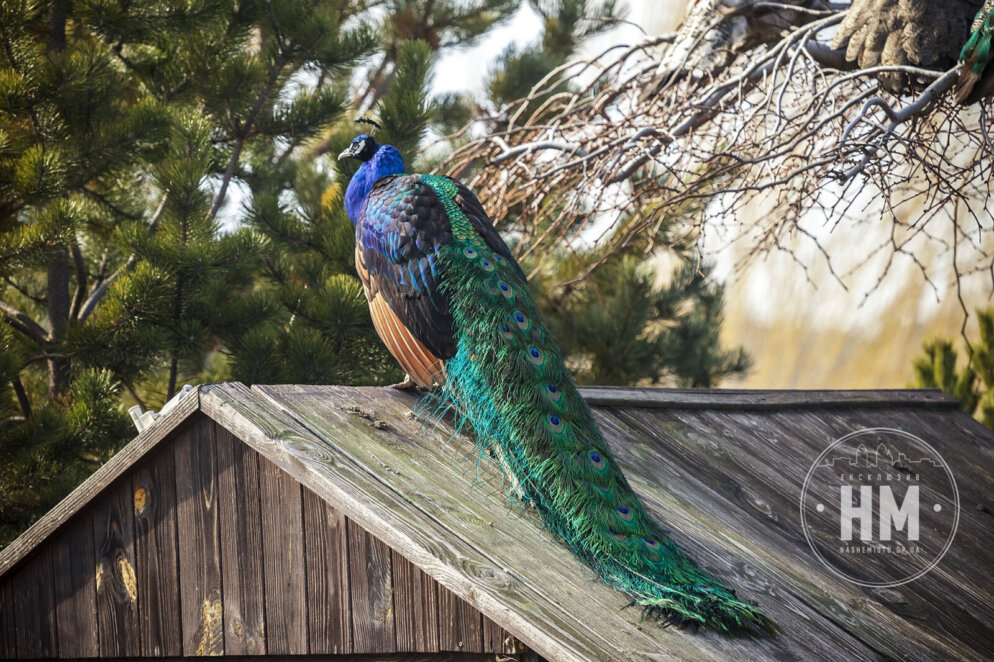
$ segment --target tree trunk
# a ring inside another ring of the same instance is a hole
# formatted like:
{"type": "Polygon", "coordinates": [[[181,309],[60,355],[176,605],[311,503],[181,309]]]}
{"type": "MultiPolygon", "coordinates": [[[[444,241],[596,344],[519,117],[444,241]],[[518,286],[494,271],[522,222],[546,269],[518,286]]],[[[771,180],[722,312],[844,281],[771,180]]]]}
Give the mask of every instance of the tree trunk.
{"type": "MultiPolygon", "coordinates": [[[[61,345],[65,339],[68,324],[70,309],[69,283],[70,273],[68,250],[63,246],[56,249],[49,261],[47,279],[47,294],[48,314],[51,331],[51,348],[56,352],[61,351],[61,345]]],[[[70,365],[68,358],[53,358],[48,360],[49,372],[49,391],[52,398],[62,394],[67,386],[70,365]]]]}

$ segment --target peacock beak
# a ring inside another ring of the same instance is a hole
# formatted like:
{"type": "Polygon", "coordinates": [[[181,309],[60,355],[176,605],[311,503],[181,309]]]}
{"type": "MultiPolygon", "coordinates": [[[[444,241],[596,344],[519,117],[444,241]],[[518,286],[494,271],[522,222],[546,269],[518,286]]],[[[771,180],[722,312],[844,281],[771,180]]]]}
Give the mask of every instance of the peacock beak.
{"type": "Polygon", "coordinates": [[[352,157],[353,155],[351,152],[351,145],[349,148],[343,151],[339,154],[337,158],[339,160],[343,160],[341,159],[352,157]]]}

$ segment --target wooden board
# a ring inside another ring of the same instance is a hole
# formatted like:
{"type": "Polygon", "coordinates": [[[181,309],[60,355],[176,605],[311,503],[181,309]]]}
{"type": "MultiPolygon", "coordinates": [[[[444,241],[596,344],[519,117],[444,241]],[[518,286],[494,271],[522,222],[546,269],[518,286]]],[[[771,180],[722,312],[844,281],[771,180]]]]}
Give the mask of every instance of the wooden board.
{"type": "Polygon", "coordinates": [[[481,614],[465,601],[448,589],[443,588],[439,590],[440,649],[446,651],[473,652],[483,652],[483,627],[481,614]]]}
{"type": "Polygon", "coordinates": [[[397,552],[392,550],[393,590],[393,600],[397,650],[413,652],[435,652],[439,650],[439,608],[437,583],[397,552]]]}
{"type": "Polygon", "coordinates": [[[347,521],[343,514],[308,489],[303,488],[304,523],[304,544],[306,551],[307,597],[309,648],[310,654],[343,654],[352,652],[352,641],[347,528],[347,521]]]}
{"type": "Polygon", "coordinates": [[[101,657],[130,657],[140,655],[137,582],[135,572],[133,498],[130,481],[125,478],[112,485],[106,494],[95,505],[92,518],[95,556],[94,563],[98,637],[101,657]]]}
{"type": "Polygon", "coordinates": [[[94,574],[94,544],[92,523],[89,518],[83,517],[75,520],[52,542],[53,552],[54,591],[55,595],[59,656],[64,657],[96,657],[99,653],[99,643],[97,638],[96,601],[94,574]]]}
{"type": "Polygon", "coordinates": [[[56,605],[54,593],[53,550],[50,546],[29,559],[25,568],[13,578],[13,599],[17,615],[16,645],[19,659],[49,658],[58,656],[58,631],[56,605]]]}
{"type": "Polygon", "coordinates": [[[134,517],[136,569],[141,654],[145,656],[176,656],[182,654],[182,636],[180,620],[180,600],[179,565],[177,556],[176,483],[174,453],[168,448],[154,454],[136,470],[132,477],[132,501],[134,517]]]}
{"type": "Polygon", "coordinates": [[[259,486],[262,509],[263,559],[265,594],[267,649],[268,654],[287,655],[307,653],[306,581],[303,542],[303,519],[301,485],[286,473],[264,458],[259,458],[259,486]]]}
{"type": "Polygon", "coordinates": [[[214,426],[204,416],[196,415],[172,443],[175,455],[179,570],[183,655],[221,655],[224,651],[221,572],[214,426]]]}
{"type": "Polygon", "coordinates": [[[10,578],[6,580],[0,580],[0,659],[13,659],[17,658],[16,635],[16,613],[14,600],[13,583],[10,578]]]}
{"type": "Polygon", "coordinates": [[[590,406],[652,408],[719,411],[724,410],[747,411],[781,411],[798,408],[808,409],[871,408],[901,406],[948,409],[958,407],[957,400],[937,389],[822,390],[701,389],[677,389],[589,386],[578,389],[590,406]]]}
{"type": "Polygon", "coordinates": [[[262,522],[259,493],[259,456],[224,428],[213,423],[216,431],[218,466],[218,500],[224,605],[223,614],[226,655],[261,655],[266,653],[266,624],[264,599],[262,522]]]}
{"type": "Polygon", "coordinates": [[[392,567],[391,550],[386,545],[350,520],[348,524],[349,566],[349,579],[351,591],[353,647],[355,653],[393,652],[397,650],[392,589],[392,567]]]}

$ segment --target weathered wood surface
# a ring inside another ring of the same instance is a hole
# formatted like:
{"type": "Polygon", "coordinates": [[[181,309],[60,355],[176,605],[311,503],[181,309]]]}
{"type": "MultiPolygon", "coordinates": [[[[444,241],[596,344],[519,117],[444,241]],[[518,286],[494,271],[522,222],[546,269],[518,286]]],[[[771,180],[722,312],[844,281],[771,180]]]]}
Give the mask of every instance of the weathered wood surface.
{"type": "Polygon", "coordinates": [[[60,657],[96,657],[99,653],[99,643],[97,638],[96,601],[94,574],[94,553],[93,530],[91,522],[85,518],[77,518],[69,526],[66,531],[53,542],[53,569],[55,580],[56,619],[58,628],[58,644],[60,657]]]}
{"type": "MultiPolygon", "coordinates": [[[[0,581],[0,658],[62,658],[135,656],[165,658],[194,654],[255,655],[350,654],[356,648],[370,654],[390,656],[439,651],[439,638],[462,641],[462,631],[450,633],[439,623],[438,585],[431,577],[352,522],[341,512],[212,420],[195,412],[164,442],[111,484],[90,508],[81,511],[0,581]]],[[[457,597],[451,603],[479,633],[482,616],[457,597]]],[[[474,644],[452,649],[482,654],[484,647],[477,636],[474,644]]],[[[263,408],[270,406],[253,394],[263,408]]]]}
{"type": "Polygon", "coordinates": [[[28,659],[58,657],[58,633],[56,605],[54,595],[53,550],[50,546],[35,556],[23,571],[13,578],[13,600],[17,614],[16,645],[19,658],[28,659]]]}
{"type": "Polygon", "coordinates": [[[53,534],[82,508],[92,501],[135,464],[152,450],[178,426],[200,407],[197,393],[191,393],[185,397],[169,412],[140,434],[25,532],[0,552],[0,576],[4,575],[53,534]]]}
{"type": "Polygon", "coordinates": [[[171,449],[163,449],[156,452],[137,469],[132,478],[137,591],[138,599],[140,651],[143,656],[176,656],[182,654],[182,640],[180,623],[180,597],[176,509],[176,482],[174,454],[171,449]]]}
{"type": "Polygon", "coordinates": [[[622,611],[624,598],[597,584],[557,544],[510,510],[484,477],[477,478],[474,462],[460,460],[461,441],[448,441],[449,429],[443,425],[431,440],[417,422],[405,418],[413,399],[387,390],[324,387],[260,387],[256,390],[285,412],[260,421],[294,468],[328,499],[343,499],[377,517],[385,541],[460,595],[472,596],[474,605],[550,659],[583,659],[584,646],[627,659],[676,658],[707,659],[875,659],[880,657],[981,659],[994,649],[991,576],[982,569],[992,567],[990,509],[966,513],[969,501],[986,508],[994,489],[991,435],[939,399],[902,398],[903,390],[872,403],[829,411],[796,403],[780,414],[761,407],[748,411],[700,411],[696,408],[625,407],[600,411],[597,415],[631,482],[680,543],[707,568],[737,586],[741,594],[760,603],[784,630],[777,639],[735,639],[639,626],[637,610],[622,611]],[[893,590],[864,590],[836,578],[813,557],[803,538],[798,511],[800,484],[810,464],[830,441],[854,429],[888,424],[943,439],[942,455],[960,458],[953,470],[961,484],[964,507],[956,544],[942,564],[920,580],[893,590]],[[535,637],[513,621],[522,614],[545,629],[535,637]],[[514,606],[515,613],[502,620],[490,597],[514,606]],[[480,568],[508,577],[496,588],[480,568]],[[542,648],[550,639],[560,647],[542,648]]]}
{"type": "Polygon", "coordinates": [[[182,646],[183,655],[220,655],[224,651],[222,591],[216,460],[214,425],[205,417],[196,414],[172,444],[175,452],[177,509],[176,518],[181,542],[178,555],[181,604],[182,646]]]}
{"type": "Polygon", "coordinates": [[[392,574],[391,551],[386,545],[349,519],[348,525],[349,567],[353,621],[353,649],[355,653],[397,652],[392,595],[392,574]]]}
{"type": "Polygon", "coordinates": [[[265,608],[264,600],[262,520],[259,493],[259,456],[225,429],[213,422],[216,430],[218,465],[218,505],[222,561],[223,614],[225,655],[260,655],[266,652],[265,608]]]}
{"type": "MultiPolygon", "coordinates": [[[[461,537],[446,539],[448,529],[433,519],[412,521],[411,503],[417,507],[444,508],[444,503],[431,504],[431,493],[410,494],[422,488],[413,472],[405,490],[415,501],[406,501],[389,483],[385,484],[345,453],[316,436],[295,419],[273,407],[261,403],[259,396],[240,384],[224,384],[201,388],[202,410],[325,499],[335,504],[348,516],[448,588],[456,591],[480,611],[498,612],[505,608],[508,590],[535,597],[539,613],[510,612],[505,623],[499,623],[536,650],[535,641],[542,641],[542,650],[555,652],[558,659],[596,659],[605,644],[596,633],[583,633],[572,620],[562,617],[564,606],[548,602],[504,568],[489,561],[461,537]],[[560,620],[571,633],[563,637],[558,634],[560,620]]],[[[464,498],[466,502],[483,510],[459,510],[460,522],[488,535],[488,543],[505,546],[517,536],[535,535],[531,525],[508,517],[506,508],[495,502],[464,498]],[[506,532],[489,526],[490,521],[510,524],[515,530],[506,532]]],[[[341,409],[341,417],[329,420],[328,425],[343,424],[339,436],[354,446],[370,445],[372,452],[383,442],[368,420],[341,409]]],[[[429,477],[452,473],[445,463],[436,460],[416,477],[430,487],[429,477]]],[[[411,442],[393,432],[390,437],[394,446],[405,446],[411,442]]],[[[522,562],[534,566],[549,562],[545,559],[525,558],[522,562]]],[[[612,610],[622,604],[620,597],[611,595],[612,610]]],[[[465,490],[467,482],[455,484],[455,491],[465,490]]],[[[576,573],[576,564],[568,566],[569,572],[576,573]]],[[[383,472],[392,467],[384,462],[383,472]]]]}
{"type": "Polygon", "coordinates": [[[301,485],[286,473],[264,458],[259,458],[259,484],[262,509],[263,557],[266,615],[267,653],[284,655],[305,654],[307,650],[306,581],[303,542],[303,517],[301,485]]]}
{"type": "Polygon", "coordinates": [[[352,652],[352,638],[348,557],[347,520],[343,514],[308,489],[303,488],[304,521],[304,542],[306,551],[307,595],[309,650],[311,654],[343,654],[352,652]]]}
{"type": "Polygon", "coordinates": [[[135,571],[133,499],[130,480],[125,477],[112,485],[96,505],[92,519],[95,554],[95,583],[98,639],[101,657],[129,657],[140,655],[137,584],[135,571]]]}
{"type": "Polygon", "coordinates": [[[17,657],[16,636],[16,612],[14,599],[13,582],[13,577],[0,581],[0,659],[13,659],[17,657]]]}
{"type": "Polygon", "coordinates": [[[521,641],[551,660],[610,659],[987,659],[994,647],[993,505],[994,438],[933,392],[691,392],[585,388],[584,394],[603,405],[595,413],[633,486],[692,556],[762,606],[784,630],[778,639],[737,639],[643,625],[636,610],[622,609],[628,600],[605,587],[504,496],[500,480],[445,423],[431,432],[408,416],[414,399],[392,390],[325,387],[260,387],[255,391],[233,384],[206,387],[141,436],[0,556],[0,658],[175,656],[202,652],[228,655],[343,654],[381,653],[376,659],[423,660],[475,660],[515,653],[521,641]],[[798,511],[801,480],[813,460],[832,440],[855,429],[885,425],[901,428],[928,439],[950,464],[960,489],[962,513],[955,543],[941,564],[919,580],[893,589],[869,590],[841,581],[816,561],[803,538],[798,511]]]}
{"type": "Polygon", "coordinates": [[[397,552],[392,550],[393,588],[393,596],[397,650],[417,652],[435,652],[439,650],[439,611],[437,583],[397,552]]]}
{"type": "Polygon", "coordinates": [[[781,411],[794,408],[815,409],[849,408],[853,407],[866,408],[905,406],[924,408],[958,408],[958,401],[937,389],[825,390],[696,389],[676,389],[587,386],[579,389],[583,397],[591,406],[720,410],[781,411]]]}

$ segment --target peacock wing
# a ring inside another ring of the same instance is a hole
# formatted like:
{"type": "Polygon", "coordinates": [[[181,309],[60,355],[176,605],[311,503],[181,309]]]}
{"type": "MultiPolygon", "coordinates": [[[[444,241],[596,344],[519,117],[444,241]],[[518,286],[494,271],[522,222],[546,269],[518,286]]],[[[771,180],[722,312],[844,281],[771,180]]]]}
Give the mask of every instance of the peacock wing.
{"type": "MultiPolygon", "coordinates": [[[[370,193],[357,224],[357,267],[374,314],[392,315],[396,320],[386,320],[391,329],[376,328],[389,347],[392,340],[386,336],[406,332],[438,359],[447,359],[456,353],[456,343],[448,298],[439,287],[438,250],[452,241],[450,225],[443,206],[428,188],[419,182],[417,176],[399,175],[379,179],[370,193]],[[374,308],[377,304],[386,306],[388,310],[378,311],[374,308]],[[398,322],[404,329],[394,328],[398,322]]],[[[393,344],[405,345],[409,339],[400,337],[393,344]]]]}

